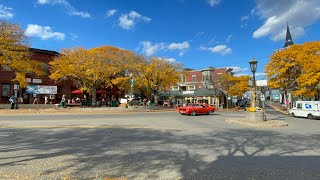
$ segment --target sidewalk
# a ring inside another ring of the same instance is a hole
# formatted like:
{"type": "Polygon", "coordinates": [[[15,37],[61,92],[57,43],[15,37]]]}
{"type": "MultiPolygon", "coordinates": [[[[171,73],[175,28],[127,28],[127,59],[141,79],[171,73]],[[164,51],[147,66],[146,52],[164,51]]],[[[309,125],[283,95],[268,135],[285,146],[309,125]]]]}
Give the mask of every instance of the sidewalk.
{"type": "Polygon", "coordinates": [[[53,105],[49,106],[45,106],[37,105],[33,106],[32,104],[30,105],[19,106],[19,109],[10,109],[9,105],[6,107],[0,106],[0,115],[7,114],[50,114],[54,113],[63,114],[68,114],[95,113],[111,113],[132,112],[149,112],[170,111],[175,111],[176,109],[166,107],[158,106],[150,106],[146,107],[142,106],[132,106],[128,108],[118,107],[88,107],[84,108],[78,107],[70,107],[64,108],[56,107],[53,105]]]}
{"type": "Polygon", "coordinates": [[[279,111],[280,112],[285,113],[283,114],[288,114],[288,111],[286,107],[284,106],[283,105],[283,104],[272,102],[267,102],[266,100],[266,104],[275,109],[279,111]]]}

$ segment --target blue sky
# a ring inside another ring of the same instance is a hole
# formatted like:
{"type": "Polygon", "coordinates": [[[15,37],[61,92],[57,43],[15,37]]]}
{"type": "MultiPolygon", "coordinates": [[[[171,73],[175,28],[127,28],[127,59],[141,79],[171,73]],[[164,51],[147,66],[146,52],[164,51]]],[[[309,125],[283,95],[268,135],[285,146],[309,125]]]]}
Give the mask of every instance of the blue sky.
{"type": "Polygon", "coordinates": [[[154,56],[166,58],[171,61],[180,62],[187,68],[200,69],[212,66],[217,68],[224,67],[232,67],[237,75],[250,74],[248,61],[252,58],[259,60],[257,74],[263,73],[265,64],[269,62],[269,58],[273,51],[283,47],[287,21],[289,24],[294,43],[300,44],[309,41],[315,41],[320,39],[320,0],[243,0],[239,1],[233,0],[108,0],[0,0],[0,20],[6,20],[12,23],[18,23],[25,31],[30,40],[31,47],[59,51],[63,48],[80,47],[90,48],[105,45],[117,46],[150,57],[154,56]]]}

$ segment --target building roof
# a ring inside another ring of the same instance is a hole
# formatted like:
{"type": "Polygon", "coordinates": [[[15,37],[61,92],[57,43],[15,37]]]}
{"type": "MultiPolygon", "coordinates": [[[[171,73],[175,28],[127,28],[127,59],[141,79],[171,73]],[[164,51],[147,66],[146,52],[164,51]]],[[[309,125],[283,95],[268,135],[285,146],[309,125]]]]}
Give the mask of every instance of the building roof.
{"type": "Polygon", "coordinates": [[[284,45],[284,49],[285,48],[289,46],[294,44],[292,40],[292,39],[290,31],[289,26],[287,25],[286,40],[284,45]]]}
{"type": "Polygon", "coordinates": [[[29,48],[30,51],[32,52],[46,54],[50,55],[54,55],[55,56],[61,54],[55,51],[46,50],[42,49],[33,48],[29,48]]]}

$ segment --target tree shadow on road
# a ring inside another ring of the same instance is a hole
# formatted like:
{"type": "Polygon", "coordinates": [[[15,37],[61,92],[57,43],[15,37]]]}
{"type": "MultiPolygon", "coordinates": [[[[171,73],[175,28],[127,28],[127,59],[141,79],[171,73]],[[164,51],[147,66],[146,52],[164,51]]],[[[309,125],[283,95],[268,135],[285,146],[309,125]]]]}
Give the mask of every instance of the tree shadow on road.
{"type": "Polygon", "coordinates": [[[19,170],[20,173],[27,174],[38,173],[40,177],[57,178],[63,174],[78,179],[83,179],[103,177],[124,177],[128,179],[269,179],[320,179],[320,134],[308,135],[293,134],[289,135],[271,131],[242,129],[230,129],[217,132],[208,132],[200,134],[194,134],[182,131],[163,131],[152,129],[106,128],[103,129],[0,129],[0,132],[8,132],[10,136],[0,136],[0,172],[19,170]],[[23,170],[23,166],[28,168],[23,170]]]}

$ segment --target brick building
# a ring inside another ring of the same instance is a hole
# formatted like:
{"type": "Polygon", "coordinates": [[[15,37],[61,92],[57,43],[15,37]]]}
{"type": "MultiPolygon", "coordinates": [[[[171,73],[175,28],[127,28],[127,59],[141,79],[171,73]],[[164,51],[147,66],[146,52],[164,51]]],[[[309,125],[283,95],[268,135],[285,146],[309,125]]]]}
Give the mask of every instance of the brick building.
{"type": "MultiPolygon", "coordinates": [[[[44,102],[44,98],[45,94],[30,94],[26,92],[26,88],[20,88],[11,80],[15,78],[15,72],[10,69],[11,68],[5,67],[1,67],[0,72],[0,84],[1,82],[0,89],[0,103],[9,103],[8,98],[16,92],[20,102],[18,103],[26,103],[24,104],[32,103],[35,97],[37,97],[39,103],[44,102]]],[[[61,93],[61,88],[62,84],[57,84],[47,76],[35,76],[31,74],[27,74],[26,79],[28,83],[28,86],[42,86],[53,87],[57,88],[59,93],[50,95],[51,101],[55,103],[55,102],[61,93]]],[[[30,55],[32,60],[36,60],[45,63],[44,69],[49,75],[49,67],[48,63],[53,60],[53,58],[59,54],[58,52],[40,49],[30,48],[30,55]]]]}
{"type": "Polygon", "coordinates": [[[217,107],[225,107],[227,102],[227,96],[226,92],[220,86],[220,82],[221,76],[227,74],[232,75],[232,68],[216,68],[210,67],[200,70],[188,70],[185,75],[181,75],[181,79],[179,83],[175,86],[171,86],[169,91],[161,94],[160,97],[165,98],[170,98],[175,100],[179,104],[191,103],[196,102],[203,103],[207,103],[211,105],[215,105],[217,107]]]}
{"type": "MultiPolygon", "coordinates": [[[[15,77],[15,72],[7,67],[0,67],[0,103],[9,103],[9,97],[16,93],[19,99],[19,103],[29,104],[33,103],[35,98],[37,98],[39,104],[43,104],[45,100],[45,96],[47,96],[49,103],[55,104],[60,102],[63,94],[66,94],[66,99],[70,99],[74,97],[78,97],[82,99],[84,95],[82,94],[74,94],[70,92],[77,90],[77,88],[72,81],[63,79],[56,82],[50,79],[48,75],[42,76],[35,76],[29,73],[26,77],[28,84],[27,88],[17,88],[18,86],[12,81],[15,77]],[[31,93],[30,89],[41,89],[44,91],[31,93]]],[[[53,51],[40,49],[30,48],[30,55],[32,60],[36,60],[45,63],[44,69],[49,75],[49,62],[53,60],[60,53],[53,51]]],[[[97,98],[100,99],[104,98],[106,101],[110,101],[112,99],[117,99],[123,96],[117,87],[100,90],[97,94],[97,98]]],[[[87,95],[88,98],[92,98],[90,97],[87,95]]]]}

